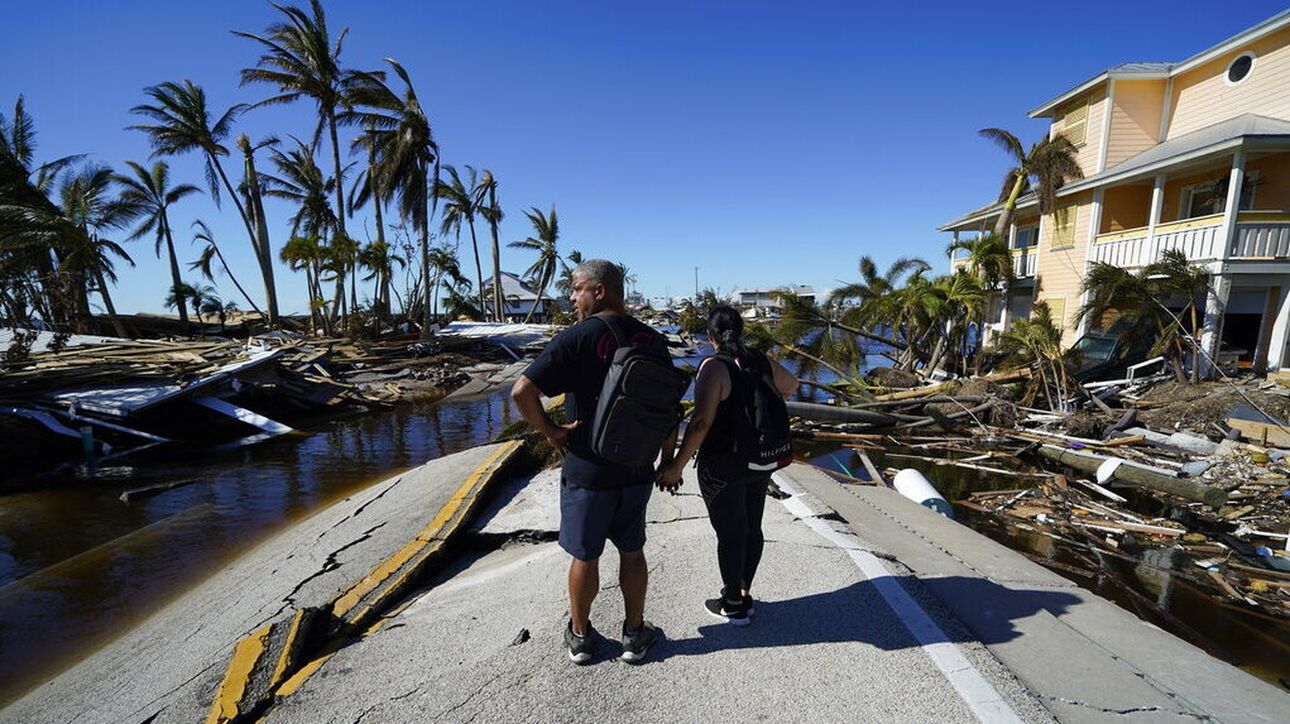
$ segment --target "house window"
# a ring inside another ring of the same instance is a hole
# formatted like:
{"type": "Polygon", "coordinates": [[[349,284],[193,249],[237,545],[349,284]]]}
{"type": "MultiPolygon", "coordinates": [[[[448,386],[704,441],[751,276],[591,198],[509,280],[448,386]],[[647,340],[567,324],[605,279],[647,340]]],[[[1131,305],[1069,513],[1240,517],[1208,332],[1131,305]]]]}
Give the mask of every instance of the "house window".
{"type": "Polygon", "coordinates": [[[1074,205],[1069,205],[1055,210],[1053,216],[1052,248],[1057,249],[1070,247],[1074,245],[1075,239],[1075,229],[1078,212],[1078,207],[1074,205]]]}
{"type": "MultiPolygon", "coordinates": [[[[1214,179],[1189,186],[1183,188],[1180,207],[1183,213],[1180,218],[1191,218],[1224,213],[1230,179],[1230,175],[1218,179],[1214,179]]],[[[1254,192],[1258,184],[1258,172],[1251,172],[1244,175],[1242,185],[1238,210],[1248,210],[1252,208],[1254,192]]]]}
{"type": "Polygon", "coordinates": [[[1255,62],[1255,57],[1253,53],[1246,52],[1240,55],[1231,62],[1227,69],[1225,80],[1227,85],[1232,86],[1240,84],[1248,77],[1252,70],[1255,62]]]}
{"type": "Polygon", "coordinates": [[[1087,136],[1087,125],[1089,110],[1087,97],[1078,105],[1068,111],[1063,118],[1061,134],[1069,140],[1072,145],[1079,146],[1085,143],[1087,136]]]}
{"type": "Polygon", "coordinates": [[[1038,242],[1038,226],[1028,226],[1017,229],[1015,249],[1025,249],[1035,246],[1038,242]]]}

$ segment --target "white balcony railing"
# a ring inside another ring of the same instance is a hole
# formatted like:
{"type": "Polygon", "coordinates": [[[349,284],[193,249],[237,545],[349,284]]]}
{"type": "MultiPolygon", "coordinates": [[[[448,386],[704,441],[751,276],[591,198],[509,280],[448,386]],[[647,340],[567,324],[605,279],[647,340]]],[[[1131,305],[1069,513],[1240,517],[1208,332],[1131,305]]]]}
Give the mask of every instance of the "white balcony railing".
{"type": "Polygon", "coordinates": [[[1157,225],[1154,234],[1149,234],[1146,227],[1098,235],[1095,240],[1091,255],[1092,260],[1126,268],[1140,267],[1158,260],[1164,250],[1175,249],[1182,251],[1192,261],[1206,261],[1218,258],[1222,240],[1223,214],[1218,214],[1157,225]]]}
{"type": "Polygon", "coordinates": [[[1030,278],[1035,276],[1037,267],[1037,255],[1036,250],[1032,248],[1019,251],[1014,251],[1013,262],[1013,273],[1015,278],[1030,278]]]}
{"type": "Polygon", "coordinates": [[[1253,212],[1245,211],[1238,215],[1236,232],[1231,252],[1232,258],[1283,258],[1290,257],[1290,214],[1282,212],[1253,212]]]}

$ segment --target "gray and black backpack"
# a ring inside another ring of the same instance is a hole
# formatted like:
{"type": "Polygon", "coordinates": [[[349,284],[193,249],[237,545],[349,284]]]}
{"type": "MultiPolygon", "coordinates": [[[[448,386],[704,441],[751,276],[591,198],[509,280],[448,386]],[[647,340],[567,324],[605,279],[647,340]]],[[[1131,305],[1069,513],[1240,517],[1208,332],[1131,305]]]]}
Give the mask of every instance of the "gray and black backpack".
{"type": "Polygon", "coordinates": [[[652,464],[664,439],[679,422],[679,404],[690,383],[690,376],[674,367],[661,336],[651,335],[651,344],[633,346],[621,327],[621,320],[614,315],[594,315],[607,325],[618,343],[608,372],[602,385],[590,432],[591,449],[598,456],[608,461],[632,467],[641,467],[652,464]]]}

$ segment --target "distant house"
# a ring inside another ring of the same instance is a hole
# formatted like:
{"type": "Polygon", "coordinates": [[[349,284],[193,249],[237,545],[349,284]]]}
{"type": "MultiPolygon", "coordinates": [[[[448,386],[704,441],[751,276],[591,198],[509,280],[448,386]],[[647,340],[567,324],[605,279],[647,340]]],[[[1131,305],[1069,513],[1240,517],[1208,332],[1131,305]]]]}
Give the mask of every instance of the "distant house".
{"type": "MultiPolygon", "coordinates": [[[[549,321],[550,315],[554,310],[567,308],[564,300],[553,297],[549,289],[542,299],[538,301],[538,293],[518,276],[510,272],[502,271],[500,275],[503,300],[503,314],[508,321],[522,321],[533,310],[532,322],[539,323],[549,321]],[[537,305],[534,311],[534,304],[536,299],[537,305]]],[[[491,278],[485,281],[485,299],[491,299],[492,286],[491,278]]]]}
{"type": "Polygon", "coordinates": [[[737,291],[738,306],[742,308],[752,308],[779,309],[782,305],[775,295],[786,293],[792,294],[811,302],[815,301],[816,293],[812,286],[801,285],[788,285],[774,288],[757,288],[737,291]]]}

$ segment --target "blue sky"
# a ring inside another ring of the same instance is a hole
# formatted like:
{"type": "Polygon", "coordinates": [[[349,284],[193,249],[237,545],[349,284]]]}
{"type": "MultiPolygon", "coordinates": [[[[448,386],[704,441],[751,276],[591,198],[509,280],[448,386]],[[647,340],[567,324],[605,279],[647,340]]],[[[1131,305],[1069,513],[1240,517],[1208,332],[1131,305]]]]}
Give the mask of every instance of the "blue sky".
{"type": "MultiPolygon", "coordinates": [[[[991,199],[1006,167],[1002,154],[975,134],[982,126],[1004,126],[1030,143],[1047,128],[1025,111],[1113,65],[1128,61],[1178,61],[1285,9],[1281,2],[1250,0],[1228,5],[1194,2],[977,3],[745,2],[537,2],[447,3],[333,0],[325,3],[332,30],[351,29],[341,60],[353,67],[376,68],[387,55],[408,67],[448,163],[491,168],[500,180],[503,243],[530,235],[523,209],[555,205],[561,220],[561,248],[625,262],[638,275],[638,290],[650,297],[693,293],[696,265],[701,286],[721,289],[794,283],[828,288],[854,278],[857,259],[866,253],[882,264],[913,254],[941,264],[946,240],[934,227],[991,199]]],[[[267,86],[238,87],[238,69],[254,65],[259,50],[229,30],[260,32],[279,15],[265,2],[180,3],[143,0],[121,3],[49,0],[6,8],[0,36],[0,107],[8,117],[20,92],[38,125],[38,161],[78,152],[117,167],[150,154],[143,134],[125,129],[146,85],[189,78],[205,87],[214,108],[260,100],[271,93],[267,86]]],[[[194,217],[209,223],[244,285],[260,290],[244,233],[228,200],[222,212],[204,198],[185,200],[172,211],[181,261],[197,258],[187,228],[194,217]]],[[[159,311],[169,283],[167,267],[154,257],[149,239],[128,245],[138,267],[121,269],[115,297],[121,311],[159,311]]],[[[307,137],[314,125],[312,103],[252,111],[240,121],[234,133],[307,137]]],[[[287,312],[305,310],[304,279],[278,264],[280,302],[287,312]]],[[[170,158],[173,181],[203,184],[199,157],[170,158]]],[[[286,241],[288,206],[270,201],[271,234],[276,247],[286,241]]],[[[525,251],[503,249],[503,268],[521,272],[531,260],[525,251]]],[[[349,223],[351,235],[367,240],[372,222],[362,215],[349,223]]],[[[460,249],[465,268],[474,268],[467,236],[460,249]]],[[[216,278],[225,299],[237,294],[227,279],[216,278]]]]}

